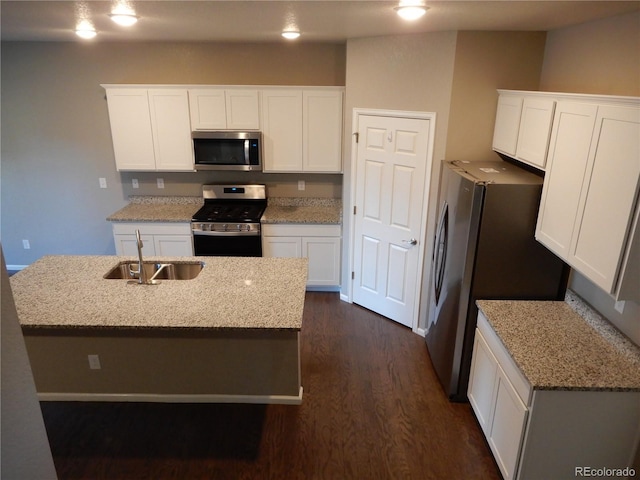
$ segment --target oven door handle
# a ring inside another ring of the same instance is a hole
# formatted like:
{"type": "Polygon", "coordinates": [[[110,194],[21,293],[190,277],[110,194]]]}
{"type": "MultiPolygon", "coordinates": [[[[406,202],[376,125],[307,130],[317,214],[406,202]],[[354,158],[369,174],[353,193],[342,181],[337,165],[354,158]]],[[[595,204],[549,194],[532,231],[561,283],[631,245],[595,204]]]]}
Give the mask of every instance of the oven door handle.
{"type": "Polygon", "coordinates": [[[204,236],[260,236],[260,232],[258,231],[206,231],[192,230],[193,235],[204,236]]]}

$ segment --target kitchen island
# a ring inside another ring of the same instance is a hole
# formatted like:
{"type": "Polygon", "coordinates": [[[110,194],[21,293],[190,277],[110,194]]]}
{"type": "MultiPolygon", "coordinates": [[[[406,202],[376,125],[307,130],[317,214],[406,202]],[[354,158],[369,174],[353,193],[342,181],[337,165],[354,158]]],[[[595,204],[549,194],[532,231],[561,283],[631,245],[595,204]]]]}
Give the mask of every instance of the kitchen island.
{"type": "Polygon", "coordinates": [[[157,285],[130,284],[124,279],[107,279],[103,276],[120,262],[136,260],[130,257],[108,256],[46,256],[12,277],[11,284],[40,400],[278,403],[300,403],[302,398],[299,353],[299,338],[302,322],[307,266],[307,259],[218,257],[151,257],[144,260],[165,263],[203,262],[206,266],[192,280],[163,280],[157,285]]]}

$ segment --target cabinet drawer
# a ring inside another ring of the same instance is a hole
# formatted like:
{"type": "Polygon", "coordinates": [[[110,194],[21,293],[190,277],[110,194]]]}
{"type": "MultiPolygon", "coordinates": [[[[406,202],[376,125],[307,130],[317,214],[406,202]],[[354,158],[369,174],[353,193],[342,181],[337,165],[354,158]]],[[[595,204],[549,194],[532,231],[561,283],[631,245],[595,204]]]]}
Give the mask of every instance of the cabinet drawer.
{"type": "Polygon", "coordinates": [[[113,224],[113,233],[117,235],[122,234],[135,234],[136,229],[140,230],[141,234],[150,235],[191,235],[191,223],[186,223],[146,222],[118,222],[113,224]]]}
{"type": "Polygon", "coordinates": [[[263,236],[283,236],[328,237],[341,237],[341,225],[324,225],[312,224],[308,225],[294,224],[262,224],[262,232],[263,236]]]}
{"type": "Polygon", "coordinates": [[[477,327],[485,341],[501,367],[505,375],[517,393],[524,405],[530,405],[531,396],[533,391],[531,385],[522,373],[492,328],[483,313],[479,311],[478,318],[477,327]]]}

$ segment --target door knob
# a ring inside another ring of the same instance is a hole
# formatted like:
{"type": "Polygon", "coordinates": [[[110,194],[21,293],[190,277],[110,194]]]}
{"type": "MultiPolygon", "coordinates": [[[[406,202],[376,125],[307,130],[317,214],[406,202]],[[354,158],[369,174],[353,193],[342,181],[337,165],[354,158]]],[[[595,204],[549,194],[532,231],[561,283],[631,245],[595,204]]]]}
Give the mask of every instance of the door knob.
{"type": "Polygon", "coordinates": [[[412,238],[408,240],[402,240],[402,242],[413,246],[414,245],[416,245],[418,243],[416,239],[414,238],[412,238]]]}

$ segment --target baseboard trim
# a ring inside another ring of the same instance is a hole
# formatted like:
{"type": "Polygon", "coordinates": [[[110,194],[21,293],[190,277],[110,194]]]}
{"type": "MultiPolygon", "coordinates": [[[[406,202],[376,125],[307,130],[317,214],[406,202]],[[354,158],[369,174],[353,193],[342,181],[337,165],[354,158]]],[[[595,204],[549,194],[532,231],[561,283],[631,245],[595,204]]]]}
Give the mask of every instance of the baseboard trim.
{"type": "Polygon", "coordinates": [[[27,267],[29,265],[6,265],[7,272],[8,271],[20,271],[27,267]]]}
{"type": "Polygon", "coordinates": [[[256,404],[273,404],[298,405],[302,404],[303,388],[301,385],[298,395],[239,395],[217,394],[153,394],[91,393],[64,393],[48,392],[38,393],[38,400],[43,401],[67,401],[90,402],[141,402],[164,403],[233,403],[256,404]]]}

